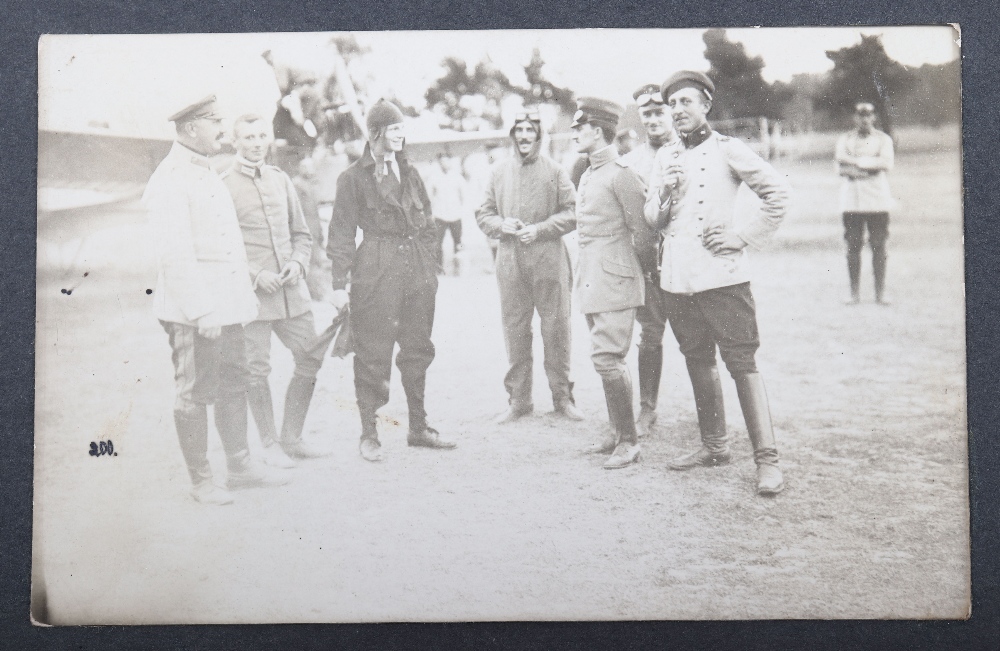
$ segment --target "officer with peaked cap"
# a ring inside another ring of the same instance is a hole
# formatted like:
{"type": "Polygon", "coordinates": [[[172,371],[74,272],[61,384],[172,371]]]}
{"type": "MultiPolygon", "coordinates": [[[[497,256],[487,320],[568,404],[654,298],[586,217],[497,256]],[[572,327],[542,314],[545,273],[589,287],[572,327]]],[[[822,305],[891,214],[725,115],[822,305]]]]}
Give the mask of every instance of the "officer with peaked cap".
{"type": "Polygon", "coordinates": [[[727,440],[722,390],[716,362],[717,348],[735,382],[757,465],[757,492],[764,495],[781,492],[783,485],[766,393],[754,360],[759,341],[753,296],[751,292],[746,246],[762,246],[780,225],[788,209],[791,191],[786,179],[739,140],[716,133],[706,121],[715,89],[712,79],[697,71],[680,71],[660,86],[682,143],[679,148],[663,148],[658,152],[650,181],[645,215],[651,224],[665,229],[660,282],[665,294],[667,316],[685,359],[694,392],[702,443],[701,449],[670,461],[669,467],[678,470],[728,463],[730,456],[727,440]],[[737,192],[744,182],[763,202],[753,218],[736,225],[737,192]]]}
{"type": "Polygon", "coordinates": [[[608,469],[623,468],[638,461],[640,452],[634,416],[632,382],[625,358],[630,347],[637,308],[644,304],[644,274],[651,269],[644,269],[636,249],[635,239],[649,237],[650,229],[642,216],[645,188],[642,179],[622,162],[613,143],[618,122],[624,110],[619,104],[603,99],[584,97],[578,100],[578,108],[572,124],[573,138],[578,152],[589,156],[590,166],[581,178],[577,203],[577,227],[580,246],[575,273],[575,288],[578,307],[585,315],[591,335],[592,360],[603,381],[611,428],[602,441],[591,446],[588,451],[596,453],[612,453],[603,466],[608,469]]]}
{"type": "Polygon", "coordinates": [[[402,112],[392,103],[381,99],[369,110],[366,121],[369,139],[362,156],[339,176],[329,232],[327,253],[332,263],[333,288],[332,301],[340,311],[350,302],[354,350],[354,380],[362,427],[360,453],[365,460],[376,462],[384,458],[376,426],[377,410],[388,403],[393,349],[398,342],[399,350],[396,359],[410,412],[408,445],[442,449],[453,448],[457,445],[440,437],[439,433],[428,425],[424,405],[426,372],[436,353],[431,338],[438,282],[436,262],[437,232],[426,187],[416,169],[407,162],[404,153],[405,135],[402,112]],[[358,228],[364,232],[360,247],[355,245],[358,228]]]}
{"type": "Polygon", "coordinates": [[[583,415],[575,405],[570,378],[571,323],[570,316],[572,274],[569,253],[561,237],[575,228],[576,195],[567,173],[548,157],[541,155],[542,127],[538,111],[519,112],[510,131],[515,155],[496,164],[492,171],[484,202],[477,212],[477,222],[487,236],[499,240],[496,264],[505,342],[510,365],[504,381],[509,397],[508,409],[497,420],[502,423],[516,420],[532,412],[532,320],[536,309],[540,317],[545,369],[556,413],[572,420],[583,420],[583,415]]]}
{"type": "MultiPolygon", "coordinates": [[[[658,395],[662,372],[663,352],[663,338],[666,326],[666,317],[663,294],[659,286],[658,261],[659,233],[651,232],[651,237],[636,240],[639,255],[644,261],[644,268],[648,269],[645,286],[645,304],[637,309],[637,319],[641,328],[638,350],[638,368],[640,403],[640,412],[636,422],[640,437],[649,433],[657,419],[658,395]]],[[[637,103],[640,119],[646,133],[646,141],[622,156],[622,162],[632,169],[648,184],[657,152],[663,147],[677,147],[678,140],[658,84],[644,84],[633,93],[633,98],[637,103]]]]}
{"type": "Polygon", "coordinates": [[[234,489],[285,484],[288,478],[273,474],[249,455],[247,440],[247,366],[243,325],[255,320],[258,307],[250,279],[247,260],[234,205],[223,182],[209,164],[209,157],[220,151],[223,132],[214,96],[208,96],[175,112],[169,119],[175,123],[176,139],[165,159],[157,166],[146,187],[143,198],[153,231],[159,270],[153,310],[169,338],[175,370],[176,397],[174,405],[174,420],[182,452],[193,484],[192,497],[203,504],[226,504],[232,502],[231,494],[214,484],[207,454],[207,405],[214,404],[214,419],[228,460],[227,488],[234,489]]]}

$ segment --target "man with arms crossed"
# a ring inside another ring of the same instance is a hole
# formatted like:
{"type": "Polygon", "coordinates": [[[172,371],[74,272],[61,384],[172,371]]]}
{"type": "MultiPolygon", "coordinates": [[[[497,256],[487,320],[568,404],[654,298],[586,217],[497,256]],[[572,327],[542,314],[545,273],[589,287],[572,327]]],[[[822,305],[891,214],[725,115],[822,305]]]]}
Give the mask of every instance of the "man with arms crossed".
{"type": "MultiPolygon", "coordinates": [[[[663,338],[666,326],[665,299],[659,285],[658,259],[660,238],[658,233],[649,230],[646,237],[637,238],[635,242],[645,272],[645,303],[637,309],[637,319],[641,328],[638,356],[640,411],[637,421],[637,429],[640,437],[649,434],[657,419],[657,406],[663,359],[663,338]]],[[[622,162],[637,173],[644,182],[648,184],[656,154],[661,147],[677,145],[678,140],[661,95],[659,85],[646,83],[633,93],[633,98],[637,103],[641,122],[646,132],[647,140],[622,157],[622,162]]]]}
{"type": "Polygon", "coordinates": [[[577,263],[575,286],[579,309],[585,314],[591,335],[593,363],[603,382],[611,429],[603,441],[593,445],[588,451],[596,453],[613,453],[603,466],[608,469],[623,468],[638,461],[640,452],[634,416],[632,382],[625,358],[631,344],[637,308],[644,304],[644,270],[636,250],[635,240],[651,236],[643,217],[644,185],[640,177],[621,162],[613,142],[618,122],[624,110],[621,106],[606,100],[586,97],[579,100],[572,128],[577,151],[588,156],[590,165],[581,178],[577,204],[577,225],[580,248],[577,263]]]}
{"type": "Polygon", "coordinates": [[[320,457],[327,454],[304,442],[302,432],[325,350],[309,350],[316,337],[309,292],[305,279],[310,266],[312,238],[291,179],[280,168],[263,163],[271,141],[269,126],[262,116],[251,114],[238,117],[233,126],[234,143],[237,154],[231,166],[221,175],[236,208],[249,265],[249,275],[260,304],[257,319],[245,327],[250,378],[248,400],[265,452],[264,460],[278,468],[295,466],[289,457],[301,459],[320,457]],[[292,353],[295,363],[294,374],[287,388],[280,439],[277,433],[269,380],[272,331],[292,353]]]}
{"type": "Polygon", "coordinates": [[[754,301],[750,288],[745,246],[761,246],[779,226],[789,208],[790,190],[787,180],[740,141],[714,132],[707,121],[715,88],[713,82],[701,72],[681,71],[670,77],[661,87],[661,95],[666,99],[683,146],[676,148],[662,148],[657,154],[648,192],[645,217],[658,229],[666,228],[661,265],[661,286],[665,293],[667,316],[685,359],[694,392],[702,445],[696,452],[671,460],[669,467],[678,471],[730,462],[721,385],[716,362],[717,346],[735,382],[757,465],[757,491],[761,494],[776,494],[784,488],[765,389],[754,359],[759,343],[754,301]],[[762,207],[751,221],[738,226],[734,223],[737,192],[743,182],[762,199],[762,207]]]}
{"type": "Polygon", "coordinates": [[[176,139],[169,153],[150,178],[142,200],[148,210],[158,256],[159,271],[153,309],[169,338],[175,370],[176,399],[174,406],[174,420],[181,448],[193,484],[192,497],[204,504],[231,504],[231,494],[214,484],[207,454],[207,404],[214,404],[214,420],[226,453],[228,470],[227,487],[233,489],[287,484],[287,478],[274,475],[250,456],[247,443],[246,358],[243,325],[257,317],[257,303],[249,277],[247,260],[233,203],[221,179],[211,167],[208,157],[220,151],[223,133],[214,95],[185,107],[167,119],[175,123],[176,139]]]}
{"type": "Polygon", "coordinates": [[[532,319],[536,309],[540,317],[545,369],[556,413],[576,421],[583,420],[583,415],[575,405],[570,378],[570,342],[571,263],[562,236],[575,228],[575,193],[567,173],[552,160],[540,154],[542,129],[538,110],[518,112],[510,132],[515,147],[514,156],[497,164],[493,169],[483,205],[477,212],[477,222],[487,236],[499,240],[496,264],[504,333],[510,368],[504,380],[509,397],[509,407],[497,420],[501,423],[514,421],[532,412],[532,319]]]}

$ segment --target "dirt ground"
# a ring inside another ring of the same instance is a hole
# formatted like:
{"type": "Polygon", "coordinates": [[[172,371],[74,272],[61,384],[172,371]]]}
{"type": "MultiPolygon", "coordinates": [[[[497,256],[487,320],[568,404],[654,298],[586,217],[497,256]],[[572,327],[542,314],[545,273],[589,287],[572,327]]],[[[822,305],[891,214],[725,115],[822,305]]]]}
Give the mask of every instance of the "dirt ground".
{"type": "MultiPolygon", "coordinates": [[[[667,470],[666,460],[698,444],[692,392],[672,335],[668,333],[657,429],[643,444],[643,462],[615,473],[578,451],[597,436],[607,421],[600,380],[590,364],[584,317],[574,317],[573,368],[577,400],[589,421],[575,425],[553,417],[536,341],[535,415],[511,426],[490,424],[506,403],[501,380],[506,369],[496,287],[484,238],[470,226],[463,275],[442,277],[434,335],[438,353],[428,375],[428,409],[434,426],[460,443],[453,452],[410,449],[405,444],[406,402],[396,374],[381,429],[388,462],[375,466],[360,459],[350,360],[329,359],[321,372],[307,435],[333,448],[333,456],[300,464],[286,488],[238,492],[234,506],[205,508],[193,502],[172,422],[172,370],[166,337],[151,313],[149,248],[141,224],[92,237],[77,269],[53,268],[50,261],[71,258],[70,244],[41,246],[38,295],[35,512],[40,574],[52,623],[299,622],[552,619],[917,618],[965,616],[970,599],[962,225],[958,153],[900,157],[892,182],[901,204],[892,217],[889,286],[894,303],[889,309],[871,304],[870,262],[866,253],[864,305],[844,307],[846,279],[834,177],[829,163],[778,164],[790,175],[799,202],[773,247],[754,256],[754,290],[763,342],[757,360],[767,382],[787,489],[774,499],[755,496],[752,456],[732,381],[723,373],[734,464],[682,473],[667,470]],[[113,440],[116,456],[91,457],[90,441],[113,440]]],[[[291,358],[277,343],[272,384],[280,396],[291,373],[291,358]]],[[[222,449],[213,431],[209,451],[219,481],[225,476],[222,449]]],[[[332,315],[329,306],[316,304],[320,328],[332,315]]]]}

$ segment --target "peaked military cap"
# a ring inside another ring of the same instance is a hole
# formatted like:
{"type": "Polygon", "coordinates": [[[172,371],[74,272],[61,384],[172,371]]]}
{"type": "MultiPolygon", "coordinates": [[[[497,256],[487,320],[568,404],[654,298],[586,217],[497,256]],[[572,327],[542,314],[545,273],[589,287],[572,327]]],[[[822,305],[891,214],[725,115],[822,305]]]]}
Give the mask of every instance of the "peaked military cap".
{"type": "Polygon", "coordinates": [[[624,112],[624,108],[618,104],[609,100],[591,97],[580,97],[577,101],[577,109],[571,128],[594,121],[617,127],[618,122],[624,112]]]}
{"type": "Polygon", "coordinates": [[[169,117],[168,121],[178,123],[207,118],[212,119],[221,119],[222,115],[217,112],[216,101],[216,96],[213,94],[181,109],[169,117]]]}
{"type": "Polygon", "coordinates": [[[633,94],[633,98],[637,103],[640,108],[650,103],[664,104],[664,98],[661,92],[660,86],[656,84],[645,84],[637,89],[633,94]]]}
{"type": "Polygon", "coordinates": [[[661,94],[664,99],[668,99],[671,94],[682,88],[688,87],[697,89],[704,93],[707,98],[711,100],[715,92],[715,86],[711,79],[703,73],[696,71],[685,70],[674,73],[661,85],[661,94]]]}

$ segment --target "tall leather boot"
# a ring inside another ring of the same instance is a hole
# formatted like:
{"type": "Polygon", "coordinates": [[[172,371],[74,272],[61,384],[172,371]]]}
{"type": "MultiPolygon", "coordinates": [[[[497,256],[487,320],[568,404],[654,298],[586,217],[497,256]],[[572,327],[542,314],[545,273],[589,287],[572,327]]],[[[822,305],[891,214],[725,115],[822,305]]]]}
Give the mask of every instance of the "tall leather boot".
{"type": "Polygon", "coordinates": [[[783,490],[783,478],[778,465],[778,456],[764,383],[759,373],[748,373],[735,376],[738,393],[748,432],[754,451],[754,458],[757,465],[757,493],[763,495],[775,495],[783,490]]]}
{"type": "Polygon", "coordinates": [[[583,452],[589,454],[608,454],[614,451],[618,443],[618,433],[616,429],[616,414],[610,398],[606,379],[604,383],[606,403],[609,418],[608,429],[605,431],[602,439],[585,447],[583,452]]]}
{"type": "Polygon", "coordinates": [[[658,417],[656,410],[658,399],[658,394],[662,372],[663,351],[662,346],[651,346],[645,347],[639,346],[638,365],[640,400],[640,413],[637,420],[637,429],[639,437],[644,437],[650,433],[658,417]]]}
{"type": "Polygon", "coordinates": [[[668,467],[674,470],[685,470],[700,466],[714,466],[729,463],[731,456],[728,446],[723,395],[718,367],[688,363],[687,368],[692,383],[702,443],[701,447],[696,451],[676,458],[668,462],[668,467]]]}
{"type": "Polygon", "coordinates": [[[228,469],[227,486],[230,490],[247,488],[279,486],[289,482],[288,476],[272,473],[259,461],[253,458],[250,454],[247,442],[247,401],[246,394],[241,392],[217,398],[214,408],[215,423],[227,456],[227,465],[228,469]]]}
{"type": "Polygon", "coordinates": [[[247,387],[247,401],[257,427],[262,446],[264,462],[278,468],[292,468],[296,465],[277,444],[278,435],[276,431],[272,395],[268,381],[265,377],[263,380],[258,379],[250,382],[247,387]]]}
{"type": "Polygon", "coordinates": [[[296,375],[291,379],[286,392],[283,420],[281,434],[281,447],[289,457],[303,459],[324,457],[330,455],[331,451],[318,448],[304,441],[302,437],[303,430],[317,379],[310,377],[303,377],[296,375]]]}
{"type": "Polygon", "coordinates": [[[620,469],[637,462],[640,458],[640,449],[634,417],[632,384],[630,375],[626,372],[616,378],[603,380],[607,399],[613,410],[615,428],[618,434],[619,441],[612,454],[604,465],[604,469],[620,469]]]}
{"type": "Polygon", "coordinates": [[[174,411],[174,418],[181,449],[193,486],[191,494],[194,499],[203,504],[221,505],[233,503],[232,496],[226,491],[213,483],[211,469],[207,456],[207,432],[208,428],[207,411],[205,405],[200,405],[190,412],[174,411]]]}
{"type": "Polygon", "coordinates": [[[360,412],[362,431],[359,447],[360,454],[366,460],[372,462],[380,462],[385,459],[378,436],[377,425],[377,416],[375,410],[371,410],[361,407],[360,412]]]}

